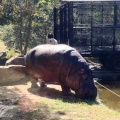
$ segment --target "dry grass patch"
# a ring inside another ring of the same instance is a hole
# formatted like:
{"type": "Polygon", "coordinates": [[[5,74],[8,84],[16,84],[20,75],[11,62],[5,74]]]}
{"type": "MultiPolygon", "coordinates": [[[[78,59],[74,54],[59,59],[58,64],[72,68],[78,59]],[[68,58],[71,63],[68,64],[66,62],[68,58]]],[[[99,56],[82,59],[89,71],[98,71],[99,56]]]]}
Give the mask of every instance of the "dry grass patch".
{"type": "Polygon", "coordinates": [[[0,52],[6,51],[7,49],[4,43],[4,41],[3,43],[0,39],[0,52]]]}

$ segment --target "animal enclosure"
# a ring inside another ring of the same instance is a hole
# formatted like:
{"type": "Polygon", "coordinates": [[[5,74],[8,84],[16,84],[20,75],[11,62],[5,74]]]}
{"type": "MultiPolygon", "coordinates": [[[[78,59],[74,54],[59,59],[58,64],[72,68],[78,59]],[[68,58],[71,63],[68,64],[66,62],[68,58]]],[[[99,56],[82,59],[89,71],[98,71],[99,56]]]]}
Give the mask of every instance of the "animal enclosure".
{"type": "Polygon", "coordinates": [[[78,49],[80,53],[84,56],[98,56],[101,62],[105,65],[115,69],[120,69],[120,18],[120,1],[116,1],[100,0],[102,1],[94,0],[68,0],[64,0],[62,5],[54,8],[54,37],[61,43],[69,44],[69,45],[78,49]],[[109,60],[111,59],[113,60],[109,63],[108,60],[109,60]],[[114,64],[111,67],[110,64],[114,64]]]}

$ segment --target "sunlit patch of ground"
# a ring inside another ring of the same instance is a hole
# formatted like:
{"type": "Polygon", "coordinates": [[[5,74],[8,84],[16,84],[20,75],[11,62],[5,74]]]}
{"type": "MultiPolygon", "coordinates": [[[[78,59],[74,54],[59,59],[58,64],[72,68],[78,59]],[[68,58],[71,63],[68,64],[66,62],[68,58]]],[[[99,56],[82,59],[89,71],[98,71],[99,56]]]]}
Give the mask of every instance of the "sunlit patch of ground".
{"type": "Polygon", "coordinates": [[[62,96],[61,92],[61,88],[60,85],[48,85],[48,87],[46,88],[31,88],[31,83],[29,82],[26,83],[18,85],[4,86],[0,86],[0,98],[2,98],[2,96],[5,96],[10,99],[15,99],[18,101],[17,104],[21,110],[25,113],[26,118],[32,120],[30,116],[37,118],[35,119],[40,119],[45,118],[45,120],[88,120],[120,120],[120,116],[119,112],[112,110],[101,104],[100,104],[96,101],[90,101],[88,100],[84,101],[76,99],[74,95],[66,97],[62,96]],[[29,110],[33,110],[36,112],[29,112],[29,110]],[[37,108],[39,109],[35,109],[35,105],[37,108]]]}

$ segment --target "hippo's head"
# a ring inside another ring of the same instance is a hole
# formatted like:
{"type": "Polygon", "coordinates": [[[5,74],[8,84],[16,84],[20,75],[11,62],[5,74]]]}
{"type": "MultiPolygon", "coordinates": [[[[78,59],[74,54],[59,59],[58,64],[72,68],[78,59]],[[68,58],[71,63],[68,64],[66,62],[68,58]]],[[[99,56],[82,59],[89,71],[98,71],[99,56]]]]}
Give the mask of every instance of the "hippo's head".
{"type": "Polygon", "coordinates": [[[92,72],[89,68],[85,69],[81,68],[83,69],[78,69],[73,72],[72,72],[67,81],[70,88],[75,91],[77,97],[81,99],[91,99],[91,98],[95,99],[97,95],[97,89],[94,84],[92,72]]]}
{"type": "Polygon", "coordinates": [[[89,80],[87,82],[87,80],[83,82],[81,87],[78,88],[75,92],[77,97],[83,99],[95,99],[97,95],[97,89],[94,84],[95,83],[89,80]]]}

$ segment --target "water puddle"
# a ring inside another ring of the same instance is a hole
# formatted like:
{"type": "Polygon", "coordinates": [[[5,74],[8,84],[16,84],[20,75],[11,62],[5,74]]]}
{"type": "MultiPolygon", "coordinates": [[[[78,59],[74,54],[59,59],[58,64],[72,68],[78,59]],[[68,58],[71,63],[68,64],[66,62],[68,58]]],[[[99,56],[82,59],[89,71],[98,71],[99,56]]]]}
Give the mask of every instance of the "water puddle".
{"type": "Polygon", "coordinates": [[[99,81],[99,83],[106,87],[106,88],[105,88],[100,85],[96,83],[96,85],[98,89],[98,95],[102,102],[107,106],[112,109],[120,111],[120,80],[115,80],[117,81],[113,80],[101,80],[103,81],[99,81]],[[109,89],[106,89],[107,87],[109,89]]]}

